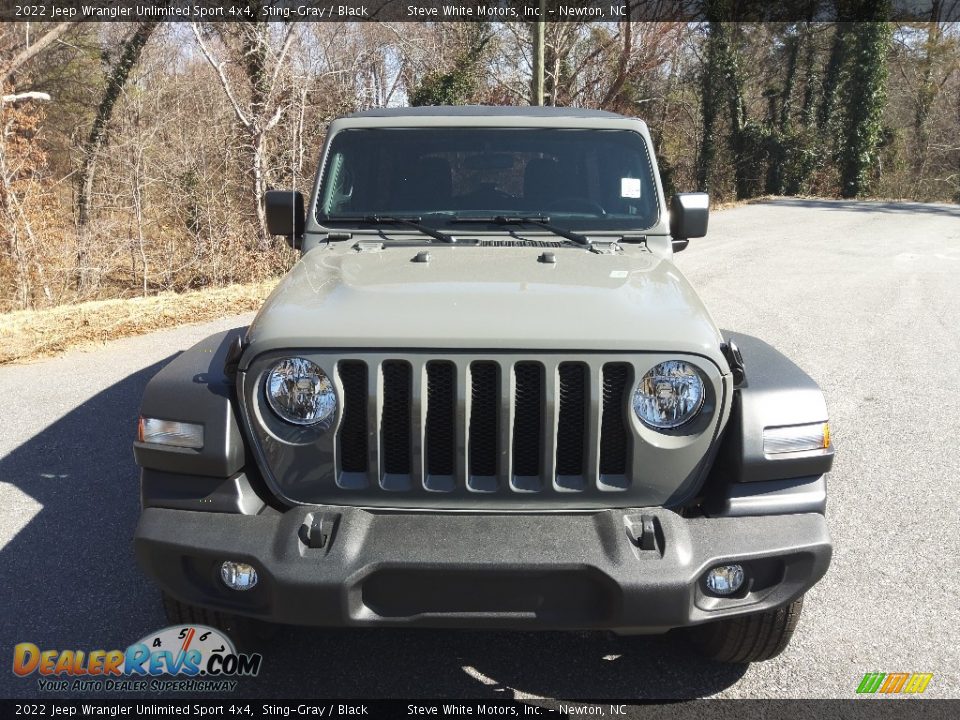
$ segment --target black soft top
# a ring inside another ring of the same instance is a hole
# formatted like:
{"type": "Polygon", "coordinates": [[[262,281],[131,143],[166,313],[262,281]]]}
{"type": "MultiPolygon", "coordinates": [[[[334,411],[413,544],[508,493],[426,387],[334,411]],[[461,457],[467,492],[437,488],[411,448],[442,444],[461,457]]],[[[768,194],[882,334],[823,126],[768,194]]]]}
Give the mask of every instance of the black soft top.
{"type": "Polygon", "coordinates": [[[514,117],[564,117],[621,119],[625,116],[606,111],[578,108],[543,106],[498,106],[469,105],[465,106],[435,106],[380,108],[353,113],[344,116],[348,118],[377,117],[478,117],[495,117],[499,116],[514,117]]]}

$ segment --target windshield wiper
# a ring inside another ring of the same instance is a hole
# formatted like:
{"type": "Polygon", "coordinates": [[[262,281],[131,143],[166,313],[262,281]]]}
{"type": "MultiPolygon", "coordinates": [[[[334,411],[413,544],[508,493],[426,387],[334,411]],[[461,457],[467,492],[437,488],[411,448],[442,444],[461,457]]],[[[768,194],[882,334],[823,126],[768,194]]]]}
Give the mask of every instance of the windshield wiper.
{"type": "Polygon", "coordinates": [[[361,216],[335,215],[322,215],[322,221],[337,222],[348,222],[364,224],[381,225],[395,224],[411,227],[426,235],[443,242],[450,243],[456,243],[455,238],[438,230],[422,224],[420,217],[395,216],[379,215],[374,214],[361,216]]]}
{"type": "Polygon", "coordinates": [[[484,217],[459,217],[452,219],[450,223],[467,223],[478,224],[483,223],[501,225],[535,225],[543,228],[557,235],[580,245],[589,246],[590,242],[586,236],[552,224],[549,217],[541,215],[529,216],[507,216],[500,215],[484,217]]]}

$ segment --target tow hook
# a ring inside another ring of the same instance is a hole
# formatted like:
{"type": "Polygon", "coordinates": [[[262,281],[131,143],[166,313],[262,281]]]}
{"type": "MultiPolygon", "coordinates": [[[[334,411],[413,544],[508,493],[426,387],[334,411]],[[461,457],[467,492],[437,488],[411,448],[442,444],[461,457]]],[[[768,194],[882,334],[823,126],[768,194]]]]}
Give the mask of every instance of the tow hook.
{"type": "Polygon", "coordinates": [[[314,549],[320,549],[328,546],[329,539],[335,523],[335,517],[327,516],[317,513],[309,513],[304,517],[304,521],[299,528],[298,533],[300,540],[306,547],[314,549]]]}
{"type": "Polygon", "coordinates": [[[655,516],[645,514],[638,516],[628,516],[626,519],[628,535],[632,543],[637,546],[639,550],[656,552],[662,556],[664,547],[664,541],[662,529],[659,522],[655,516]]]}

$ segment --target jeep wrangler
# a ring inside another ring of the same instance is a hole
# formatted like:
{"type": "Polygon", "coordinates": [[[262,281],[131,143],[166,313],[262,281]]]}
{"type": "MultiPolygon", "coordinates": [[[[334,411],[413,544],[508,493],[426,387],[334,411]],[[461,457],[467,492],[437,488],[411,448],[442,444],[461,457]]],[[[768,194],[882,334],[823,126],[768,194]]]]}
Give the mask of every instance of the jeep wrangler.
{"type": "Polygon", "coordinates": [[[815,382],[774,348],[751,336],[720,331],[672,258],[707,230],[708,197],[700,192],[664,196],[647,126],[639,120],[605,112],[548,108],[436,107],[374,110],[339,118],[330,125],[317,178],[308,201],[297,191],[269,191],[265,200],[266,225],[302,253],[247,329],[216,334],[173,359],[146,386],[134,450],[141,472],[142,512],[134,541],[139,563],[161,590],[171,622],[204,622],[230,630],[255,620],[298,625],[607,630],[622,634],[660,633],[680,628],[711,658],[731,662],[765,661],[784,650],[798,621],[804,593],[826,573],[832,550],[825,521],[826,483],[833,456],[824,397],[815,382]]]}

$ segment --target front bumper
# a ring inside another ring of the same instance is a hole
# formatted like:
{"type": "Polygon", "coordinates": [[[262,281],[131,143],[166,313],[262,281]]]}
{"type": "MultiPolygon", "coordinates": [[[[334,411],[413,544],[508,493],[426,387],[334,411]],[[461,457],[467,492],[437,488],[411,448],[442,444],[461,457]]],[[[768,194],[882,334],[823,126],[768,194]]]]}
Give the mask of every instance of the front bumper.
{"type": "Polygon", "coordinates": [[[254,516],[156,508],[144,509],[135,536],[136,554],[144,570],[166,591],[182,601],[281,623],[326,626],[407,626],[477,628],[607,629],[627,633],[652,633],[779,606],[800,596],[825,574],[833,553],[823,515],[812,513],[776,516],[686,519],[663,509],[623,510],[561,514],[484,514],[377,511],[346,507],[316,506],[254,516]],[[729,598],[710,597],[703,583],[704,572],[721,563],[743,563],[748,578],[740,592],[729,598]],[[229,591],[219,580],[219,565],[227,559],[252,563],[260,574],[258,586],[246,592],[229,591]],[[324,547],[307,547],[301,526],[323,517],[324,547]]]}

